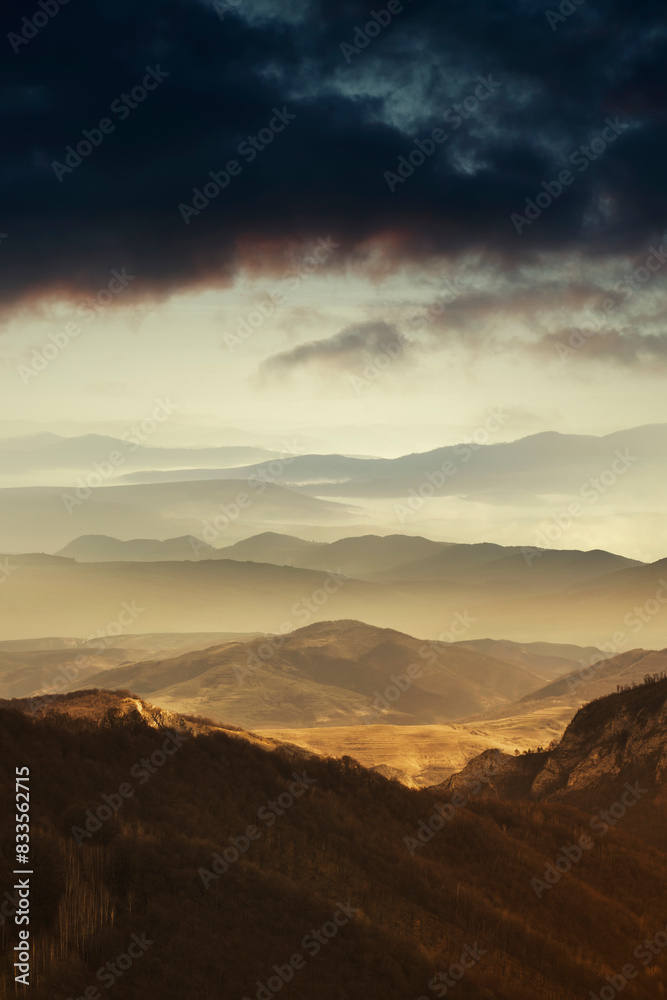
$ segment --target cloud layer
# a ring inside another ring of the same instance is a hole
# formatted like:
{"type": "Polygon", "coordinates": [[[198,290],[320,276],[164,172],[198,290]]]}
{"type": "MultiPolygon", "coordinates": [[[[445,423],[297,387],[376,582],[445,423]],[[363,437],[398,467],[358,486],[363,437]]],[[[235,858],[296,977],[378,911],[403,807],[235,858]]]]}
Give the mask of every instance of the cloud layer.
{"type": "Polygon", "coordinates": [[[567,253],[575,246],[594,257],[640,253],[663,231],[667,218],[664,62],[667,44],[663,5],[653,0],[631,7],[617,0],[581,4],[563,23],[550,24],[541,5],[530,2],[410,2],[384,26],[372,27],[367,3],[355,0],[284,4],[255,0],[129,4],[65,5],[41,28],[26,21],[27,7],[13,0],[4,13],[11,34],[2,68],[0,112],[5,149],[0,176],[2,191],[0,294],[6,304],[41,294],[87,295],[107,286],[111,269],[125,267],[136,276],[134,295],[163,296],[184,288],[228,283],[240,266],[284,270],[283,248],[331,234],[343,244],[334,266],[386,271],[406,263],[480,249],[505,269],[545,251],[567,253]],[[566,167],[574,178],[548,206],[543,182],[553,185],[566,167]],[[545,206],[519,233],[510,216],[526,212],[526,199],[545,206]],[[613,141],[600,139],[608,119],[625,124],[613,141]],[[488,98],[475,98],[481,79],[499,83],[488,98]],[[208,200],[212,172],[228,184],[208,200]],[[281,131],[276,113],[295,116],[281,131]],[[182,205],[201,206],[184,222],[182,205]],[[391,188],[386,173],[401,174],[405,175],[391,188]],[[430,138],[435,128],[446,135],[437,143],[430,138]]]}
{"type": "Polygon", "coordinates": [[[360,365],[378,355],[383,354],[392,359],[401,354],[404,348],[404,339],[395,326],[380,321],[352,325],[342,330],[335,336],[317,341],[310,341],[270,357],[264,364],[262,369],[266,374],[285,372],[310,364],[320,364],[348,369],[353,365],[360,365]]]}

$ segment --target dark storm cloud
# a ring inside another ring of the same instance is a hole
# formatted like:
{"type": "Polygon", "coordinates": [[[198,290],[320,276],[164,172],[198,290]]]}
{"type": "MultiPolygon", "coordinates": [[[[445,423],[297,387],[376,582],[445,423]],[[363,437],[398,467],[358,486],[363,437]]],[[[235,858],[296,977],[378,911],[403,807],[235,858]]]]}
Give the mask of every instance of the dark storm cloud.
{"type": "Polygon", "coordinates": [[[346,59],[340,45],[362,39],[355,29],[369,22],[369,5],[352,0],[272,6],[266,2],[115,2],[67,3],[38,30],[25,21],[41,8],[12,1],[5,8],[5,54],[0,72],[0,111],[3,139],[2,186],[0,292],[6,302],[58,288],[71,295],[105,288],[113,267],[137,275],[132,294],[164,295],[184,287],[229,282],[239,265],[282,267],[279,250],[285,242],[331,234],[344,245],[335,266],[361,265],[370,240],[380,239],[386,255],[373,267],[388,270],[402,261],[481,248],[509,265],[542,249],[588,248],[591,254],[615,254],[648,245],[667,220],[664,62],[667,44],[662,3],[586,2],[552,32],[541,3],[414,0],[364,47],[346,59]],[[565,168],[573,152],[600,134],[607,117],[631,124],[520,236],[509,219],[565,168]],[[385,178],[432,130],[442,126],[449,137],[392,192],[385,178]],[[202,187],[233,158],[241,168],[224,190],[185,224],[178,204],[193,204],[193,188],[202,187]],[[443,112],[475,91],[480,76],[500,81],[499,89],[458,127],[443,124],[443,112]],[[251,162],[238,152],[240,143],[275,121],[276,111],[297,116],[251,162]],[[113,126],[70,173],[52,168],[106,117],[113,126]],[[134,107],[113,104],[145,81],[148,70],[169,74],[134,107]]]}
{"type": "Polygon", "coordinates": [[[403,351],[404,341],[395,326],[382,322],[369,322],[347,327],[334,336],[323,340],[307,342],[287,351],[275,355],[265,361],[262,367],[264,373],[284,371],[312,363],[346,367],[355,362],[362,363],[366,357],[382,353],[395,356],[403,351]]]}

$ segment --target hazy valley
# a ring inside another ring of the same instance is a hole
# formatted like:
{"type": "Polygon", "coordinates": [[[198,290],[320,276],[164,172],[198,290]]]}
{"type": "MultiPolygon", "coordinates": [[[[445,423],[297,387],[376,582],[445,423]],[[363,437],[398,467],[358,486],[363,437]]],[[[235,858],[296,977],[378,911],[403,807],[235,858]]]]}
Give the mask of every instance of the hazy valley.
{"type": "MultiPolygon", "coordinates": [[[[443,539],[371,523],[379,511],[346,494],[366,476],[366,495],[403,490],[405,473],[431,457],[387,464],[301,462],[304,475],[336,470],[337,488],[226,477],[221,452],[216,476],[162,475],[154,448],[155,470],[136,482],[90,489],[89,496],[52,486],[0,488],[0,509],[20,548],[0,558],[0,740],[3,760],[20,757],[35,775],[32,843],[40,873],[31,926],[35,1000],[66,1000],[84,992],[103,956],[133,941],[151,941],[121,995],[138,1000],[160,988],[170,995],[267,999],[283,954],[309,939],[301,924],[325,927],[331,914],[342,923],[322,962],[307,964],[284,984],[294,998],[395,997],[436,995],[469,943],[487,960],[472,965],[456,995],[481,1000],[572,1000],[610,974],[617,953],[657,926],[665,878],[665,709],[667,558],[651,562],[604,549],[443,539]],[[615,930],[582,951],[581,936],[612,913],[615,930]],[[176,926],[197,963],[174,959],[176,926]],[[221,935],[234,951],[221,966],[213,956],[221,935]],[[623,810],[624,824],[599,820],[609,805],[623,810]],[[241,494],[261,482],[257,496],[244,507],[241,494]],[[179,922],[168,916],[177,898],[179,922]]],[[[19,453],[14,472],[77,453],[50,439],[19,453]]],[[[522,446],[487,453],[478,469],[478,488],[500,455],[529,465],[535,454],[522,446]]],[[[580,472],[596,457],[595,441],[558,443],[580,472]]],[[[633,987],[637,1000],[663,995],[658,962],[633,987]]],[[[6,892],[0,936],[7,941],[15,896],[6,892]]]]}

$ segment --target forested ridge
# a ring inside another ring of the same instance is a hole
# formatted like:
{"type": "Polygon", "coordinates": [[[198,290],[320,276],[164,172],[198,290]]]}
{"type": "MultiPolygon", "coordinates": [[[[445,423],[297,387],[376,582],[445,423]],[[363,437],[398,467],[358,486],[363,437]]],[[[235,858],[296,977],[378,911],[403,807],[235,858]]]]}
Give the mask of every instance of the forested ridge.
{"type": "MultiPolygon", "coordinates": [[[[287,748],[270,752],[224,732],[196,735],[149,727],[140,717],[94,721],[55,714],[38,720],[13,709],[0,709],[0,775],[3,804],[0,850],[3,901],[11,897],[14,844],[14,767],[28,765],[31,773],[33,986],[15,988],[26,1000],[68,1000],[93,987],[120,1000],[240,1000],[268,996],[259,989],[298,953],[304,961],[275,992],[290,1000],[392,1000],[452,995],[463,1000],[572,1000],[597,990],[631,958],[637,945],[665,927],[666,855],[613,829],[539,898],[530,883],[589,827],[586,814],[568,805],[489,801],[470,793],[447,808],[441,791],[408,789],[346,759],[309,758],[287,748]],[[120,976],[102,979],[96,973],[126,950],[133,937],[151,942],[120,976]],[[478,948],[479,960],[446,990],[437,976],[457,963],[466,948],[478,948]],[[330,923],[341,904],[354,914],[317,948],[303,945],[308,935],[330,923]],[[417,837],[434,814],[446,817],[443,826],[424,843],[417,837]],[[118,805],[110,819],[94,821],[105,796],[118,805]]],[[[664,993],[660,955],[623,990],[626,997],[653,1000],[664,993]]],[[[3,996],[15,996],[11,954],[18,932],[8,915],[1,926],[3,996]]]]}

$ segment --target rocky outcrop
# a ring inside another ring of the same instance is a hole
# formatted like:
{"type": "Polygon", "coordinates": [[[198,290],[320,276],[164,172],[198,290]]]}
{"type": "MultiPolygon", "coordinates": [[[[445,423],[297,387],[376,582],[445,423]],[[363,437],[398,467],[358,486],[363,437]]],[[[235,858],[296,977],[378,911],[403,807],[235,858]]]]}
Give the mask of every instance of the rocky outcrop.
{"type": "Polygon", "coordinates": [[[449,795],[459,792],[464,793],[472,787],[482,787],[475,794],[476,798],[486,798],[527,797],[536,774],[547,756],[545,752],[517,755],[508,755],[497,749],[489,749],[475,757],[461,770],[436,787],[449,795]]]}
{"type": "Polygon", "coordinates": [[[552,750],[513,757],[496,750],[487,750],[468,763],[464,769],[448,778],[438,789],[450,794],[478,781],[485,787],[482,794],[506,798],[531,798],[537,800],[566,800],[577,804],[594,802],[598,798],[608,797],[612,790],[640,780],[651,793],[651,798],[667,796],[667,679],[654,680],[593,701],[581,708],[566,729],[559,744],[552,750]]]}
{"type": "Polygon", "coordinates": [[[640,773],[644,781],[657,787],[663,784],[667,775],[667,679],[608,696],[588,704],[579,711],[565,731],[559,745],[550,753],[544,766],[537,774],[531,788],[531,797],[556,799],[636,779],[640,773]]]}

